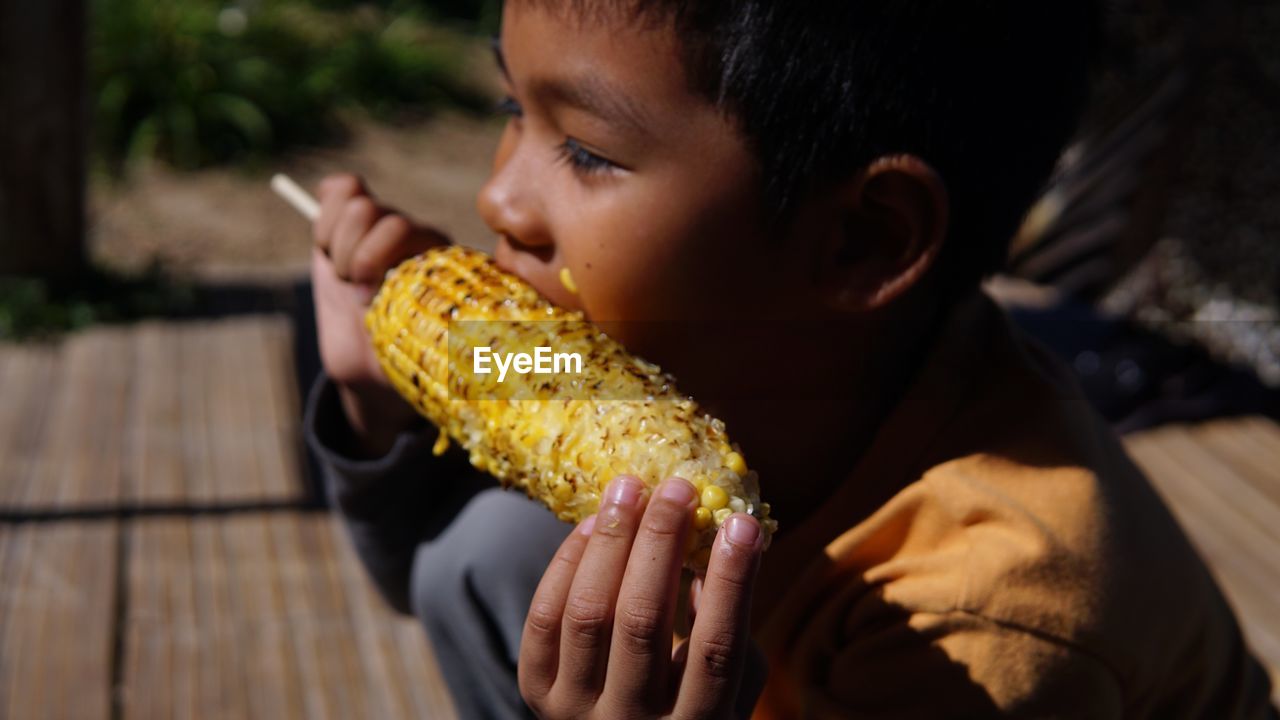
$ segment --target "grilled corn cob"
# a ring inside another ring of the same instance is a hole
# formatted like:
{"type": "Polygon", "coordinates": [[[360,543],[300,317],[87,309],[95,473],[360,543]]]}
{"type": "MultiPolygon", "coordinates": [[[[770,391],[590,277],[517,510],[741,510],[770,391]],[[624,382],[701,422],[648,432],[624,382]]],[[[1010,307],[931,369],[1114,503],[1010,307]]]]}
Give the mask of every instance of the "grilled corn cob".
{"type": "Polygon", "coordinates": [[[695,401],[676,392],[673,380],[654,365],[628,354],[621,345],[584,320],[583,314],[554,307],[521,279],[503,272],[483,253],[452,245],[408,260],[388,274],[365,319],[382,368],[400,393],[441,431],[434,452],[442,454],[452,439],[468,451],[472,465],[544,503],[563,520],[577,522],[596,512],[604,486],[618,474],[633,474],[652,487],[665,478],[678,475],[692,482],[700,493],[685,566],[703,572],[718,526],[734,511],[750,513],[761,521],[766,544],[777,524],[769,516],[769,505],[760,501],[756,474],[728,439],[722,422],[700,411],[695,401]],[[550,346],[558,353],[577,353],[582,359],[579,375],[508,375],[500,386],[494,376],[474,373],[475,346],[488,346],[494,354],[550,346]]]}

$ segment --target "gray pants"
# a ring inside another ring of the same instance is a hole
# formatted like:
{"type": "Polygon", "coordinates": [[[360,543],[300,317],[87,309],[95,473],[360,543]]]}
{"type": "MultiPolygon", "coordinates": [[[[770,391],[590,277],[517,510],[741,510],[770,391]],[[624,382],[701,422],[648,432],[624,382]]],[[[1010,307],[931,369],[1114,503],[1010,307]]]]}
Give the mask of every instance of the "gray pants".
{"type": "Polygon", "coordinates": [[[477,494],[436,542],[422,545],[413,564],[411,600],[414,614],[423,622],[437,655],[444,676],[462,716],[504,718],[533,717],[517,691],[516,664],[524,621],[541,575],[572,527],[520,494],[493,488],[477,494]]]}

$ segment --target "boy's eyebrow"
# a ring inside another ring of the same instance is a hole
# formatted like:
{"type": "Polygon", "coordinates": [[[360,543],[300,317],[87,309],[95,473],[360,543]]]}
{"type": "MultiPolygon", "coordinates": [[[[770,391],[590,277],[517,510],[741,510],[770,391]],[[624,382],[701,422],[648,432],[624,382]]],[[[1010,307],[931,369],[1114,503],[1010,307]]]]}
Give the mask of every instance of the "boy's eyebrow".
{"type": "Polygon", "coordinates": [[[649,124],[643,111],[629,100],[626,96],[616,92],[593,76],[585,75],[570,83],[556,79],[537,79],[532,84],[533,94],[553,99],[611,122],[624,125],[640,134],[648,134],[649,124]]]}
{"type": "MultiPolygon", "coordinates": [[[[536,78],[532,83],[531,92],[536,95],[555,100],[597,116],[602,119],[624,125],[641,134],[649,134],[650,124],[645,113],[624,95],[615,91],[591,75],[583,75],[571,83],[556,79],[536,78]]],[[[491,45],[496,63],[509,84],[512,82],[499,39],[492,36],[491,45]]]]}

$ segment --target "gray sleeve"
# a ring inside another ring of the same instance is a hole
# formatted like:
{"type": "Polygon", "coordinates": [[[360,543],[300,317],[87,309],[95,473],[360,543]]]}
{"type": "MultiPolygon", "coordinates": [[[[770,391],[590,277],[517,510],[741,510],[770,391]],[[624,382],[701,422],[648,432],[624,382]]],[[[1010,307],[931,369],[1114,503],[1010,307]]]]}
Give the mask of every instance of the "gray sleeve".
{"type": "Polygon", "coordinates": [[[338,401],[335,385],[321,374],[309,394],[304,423],[305,438],[318,457],[326,493],[343,520],[356,551],[381,594],[394,609],[404,613],[411,612],[410,579],[417,546],[440,535],[474,494],[497,485],[493,479],[475,471],[457,449],[438,458],[431,454],[436,429],[424,421],[419,426],[400,435],[386,456],[371,460],[356,460],[344,451],[351,446],[352,433],[338,401]]]}

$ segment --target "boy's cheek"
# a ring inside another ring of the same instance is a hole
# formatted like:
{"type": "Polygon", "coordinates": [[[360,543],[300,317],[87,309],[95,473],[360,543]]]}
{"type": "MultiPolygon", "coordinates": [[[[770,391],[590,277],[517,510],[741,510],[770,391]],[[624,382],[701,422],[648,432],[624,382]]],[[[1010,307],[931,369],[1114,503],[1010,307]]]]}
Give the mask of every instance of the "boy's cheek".
{"type": "Polygon", "coordinates": [[[697,236],[690,236],[685,228],[665,226],[654,218],[629,216],[610,223],[608,227],[597,226],[576,245],[583,249],[579,255],[566,248],[565,257],[571,264],[586,307],[592,310],[594,316],[607,319],[666,321],[683,319],[706,303],[702,293],[709,283],[695,281],[707,272],[699,252],[697,236]],[[630,232],[619,232],[616,228],[624,228],[630,232]]]}
{"type": "Polygon", "coordinates": [[[675,324],[707,321],[724,317],[733,301],[726,288],[721,287],[716,273],[734,270],[699,263],[696,256],[678,256],[639,259],[618,267],[609,267],[605,272],[593,273],[583,284],[590,283],[590,296],[584,288],[584,305],[592,309],[592,318],[675,324]]]}
{"type": "MultiPolygon", "coordinates": [[[[611,186],[554,194],[547,210],[559,262],[569,268],[579,292],[576,304],[594,320],[614,320],[671,322],[717,320],[752,298],[752,288],[770,280],[755,256],[745,255],[743,248],[760,247],[761,223],[753,222],[745,189],[688,187],[688,177],[672,172],[632,175],[611,186]]],[[[556,291],[565,291],[556,277],[556,291]]]]}

